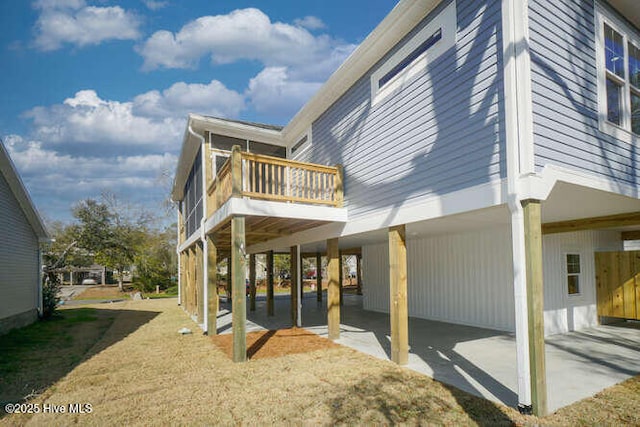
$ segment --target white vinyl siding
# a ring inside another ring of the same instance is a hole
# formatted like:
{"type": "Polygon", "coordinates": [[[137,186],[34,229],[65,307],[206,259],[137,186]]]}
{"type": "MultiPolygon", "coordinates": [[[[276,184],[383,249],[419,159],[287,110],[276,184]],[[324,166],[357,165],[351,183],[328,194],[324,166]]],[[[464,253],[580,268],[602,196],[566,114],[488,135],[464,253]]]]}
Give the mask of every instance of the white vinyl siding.
{"type": "Polygon", "coordinates": [[[9,186],[3,175],[0,172],[0,234],[1,238],[0,243],[0,320],[19,314],[37,309],[39,270],[38,269],[38,240],[9,186]]]}
{"type": "MultiPolygon", "coordinates": [[[[408,286],[408,309],[409,316],[509,331],[514,330],[513,289],[512,283],[510,233],[509,228],[495,228],[460,234],[411,239],[407,240],[408,286]]],[[[389,294],[388,245],[384,243],[363,247],[364,308],[368,310],[389,312],[389,294]]]]}
{"type": "MultiPolygon", "coordinates": [[[[510,228],[502,227],[458,234],[407,239],[408,287],[408,309],[409,316],[501,330],[514,331],[514,310],[510,228]]],[[[584,231],[543,236],[544,306],[545,334],[550,335],[595,326],[597,322],[595,284],[594,252],[604,250],[621,250],[620,233],[608,231],[584,231]],[[572,297],[567,296],[566,271],[566,253],[581,253],[581,293],[572,297]]],[[[389,312],[389,294],[388,243],[363,246],[363,305],[366,310],[389,312]]]]}

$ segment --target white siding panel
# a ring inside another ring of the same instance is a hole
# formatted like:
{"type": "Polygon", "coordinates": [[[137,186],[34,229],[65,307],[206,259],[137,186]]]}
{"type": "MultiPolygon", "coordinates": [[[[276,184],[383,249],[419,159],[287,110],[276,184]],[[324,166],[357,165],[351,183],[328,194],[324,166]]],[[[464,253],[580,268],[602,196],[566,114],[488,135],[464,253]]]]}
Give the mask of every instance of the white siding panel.
{"type": "Polygon", "coordinates": [[[0,172],[0,319],[2,319],[37,308],[38,271],[38,245],[37,238],[25,217],[23,212],[3,176],[0,172]]]}
{"type": "MultiPolygon", "coordinates": [[[[509,228],[502,227],[460,234],[411,239],[407,240],[408,286],[408,308],[410,316],[509,331],[514,330],[514,324],[510,232],[509,228]]],[[[388,248],[386,244],[363,246],[364,302],[364,309],[389,312],[388,268],[388,248]]]]}
{"type": "Polygon", "coordinates": [[[363,307],[367,310],[382,312],[388,312],[390,291],[388,286],[389,276],[388,243],[381,244],[362,246],[362,272],[364,285],[367,289],[363,291],[363,307]]]}
{"type": "MultiPolygon", "coordinates": [[[[509,228],[505,227],[460,234],[411,239],[407,240],[408,284],[408,308],[409,316],[509,331],[514,331],[513,280],[511,262],[511,237],[509,228]]],[[[597,322],[595,276],[594,251],[623,250],[619,232],[609,231],[584,231],[579,232],[548,235],[543,237],[544,301],[545,334],[550,335],[595,326],[597,322]],[[565,280],[564,256],[568,252],[581,253],[581,296],[568,297],[565,280]]],[[[389,312],[388,263],[388,245],[382,244],[363,246],[364,309],[385,312],[389,312]]]]}
{"type": "Polygon", "coordinates": [[[623,250],[619,232],[611,231],[593,231],[553,234],[544,236],[543,243],[544,279],[545,335],[549,335],[587,328],[597,325],[596,293],[594,251],[623,250]],[[565,253],[580,253],[581,263],[581,295],[568,297],[565,277],[565,253]]]}

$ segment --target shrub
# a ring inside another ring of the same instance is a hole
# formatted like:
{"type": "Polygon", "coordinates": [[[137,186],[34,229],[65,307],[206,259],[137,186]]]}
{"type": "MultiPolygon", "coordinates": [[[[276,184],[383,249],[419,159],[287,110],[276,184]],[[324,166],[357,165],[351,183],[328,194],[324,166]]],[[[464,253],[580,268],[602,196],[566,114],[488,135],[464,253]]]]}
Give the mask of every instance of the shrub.
{"type": "Polygon", "coordinates": [[[61,285],[58,280],[57,276],[53,273],[45,273],[43,277],[42,292],[43,305],[42,318],[50,318],[54,313],[58,304],[58,295],[60,291],[61,285]]]}
{"type": "Polygon", "coordinates": [[[178,287],[177,285],[173,285],[175,286],[168,287],[165,291],[166,294],[169,295],[178,295],[178,287]]]}

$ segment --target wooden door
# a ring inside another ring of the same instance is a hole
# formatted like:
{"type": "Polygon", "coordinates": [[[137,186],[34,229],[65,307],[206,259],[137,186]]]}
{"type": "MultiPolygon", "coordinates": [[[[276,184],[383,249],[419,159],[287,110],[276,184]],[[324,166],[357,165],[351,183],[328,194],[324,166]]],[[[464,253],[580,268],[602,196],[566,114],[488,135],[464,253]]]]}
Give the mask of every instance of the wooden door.
{"type": "Polygon", "coordinates": [[[640,320],[640,251],[626,251],[622,252],[595,252],[596,275],[597,309],[598,316],[640,320]]]}

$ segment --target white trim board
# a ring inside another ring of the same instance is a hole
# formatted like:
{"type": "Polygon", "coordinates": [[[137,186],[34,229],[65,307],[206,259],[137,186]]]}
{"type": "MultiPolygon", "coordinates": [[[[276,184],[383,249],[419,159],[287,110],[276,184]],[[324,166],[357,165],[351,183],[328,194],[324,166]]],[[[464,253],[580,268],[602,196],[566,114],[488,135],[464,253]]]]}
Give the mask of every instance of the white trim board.
{"type": "Polygon", "coordinates": [[[316,221],[324,221],[344,223],[348,220],[347,208],[338,208],[326,206],[318,206],[302,204],[288,203],[238,198],[230,198],[226,203],[213,214],[205,223],[205,234],[214,229],[232,215],[255,216],[316,221]]]}

